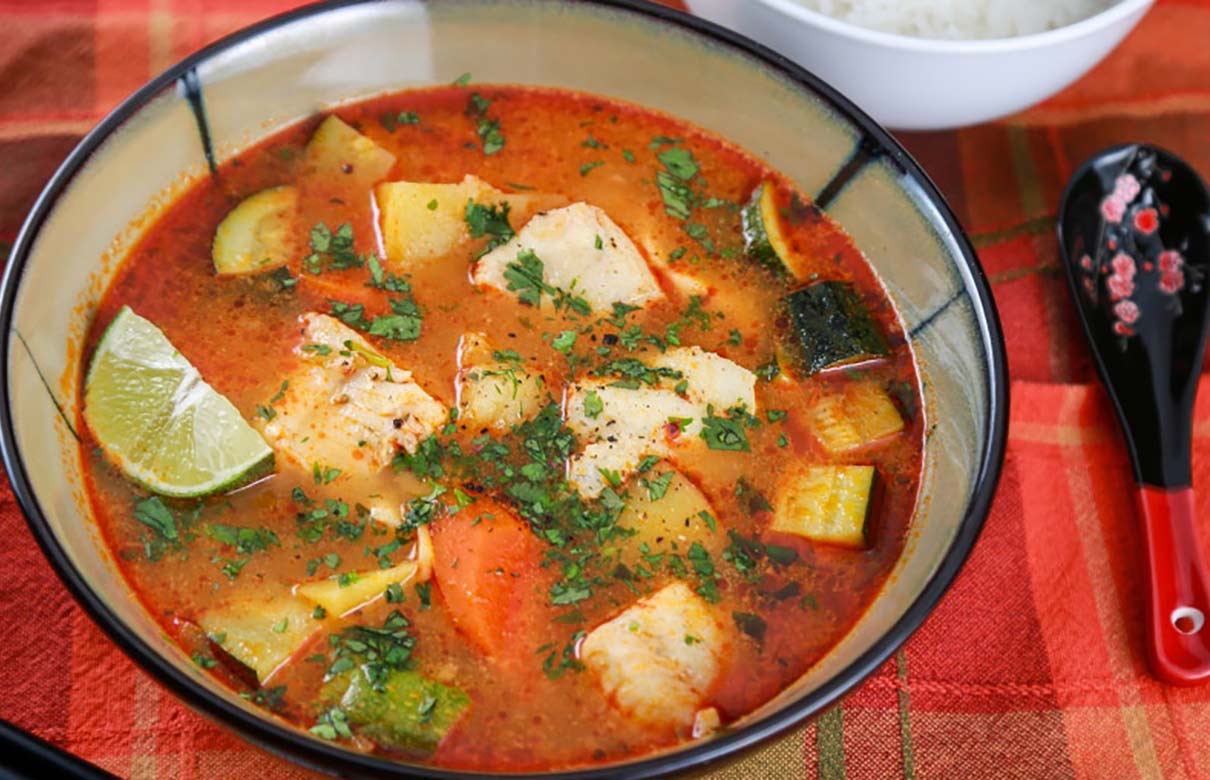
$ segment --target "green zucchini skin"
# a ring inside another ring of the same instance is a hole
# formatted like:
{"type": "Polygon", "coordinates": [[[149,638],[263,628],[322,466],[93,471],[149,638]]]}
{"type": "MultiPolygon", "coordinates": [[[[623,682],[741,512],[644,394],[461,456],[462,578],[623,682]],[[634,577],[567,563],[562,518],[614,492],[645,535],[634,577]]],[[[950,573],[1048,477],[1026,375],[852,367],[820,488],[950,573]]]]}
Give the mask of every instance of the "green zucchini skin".
{"type": "Polygon", "coordinates": [[[762,183],[753,192],[749,200],[741,209],[741,222],[746,254],[752,259],[767,267],[780,272],[787,272],[786,266],[769,239],[769,232],[765,224],[762,208],[762,200],[766,184],[762,183]]]}
{"type": "Polygon", "coordinates": [[[451,728],[461,719],[471,704],[470,697],[461,690],[429,679],[416,672],[407,670],[391,670],[380,690],[370,683],[370,674],[362,667],[335,677],[327,683],[324,693],[327,701],[337,701],[350,723],[358,727],[358,732],[384,745],[427,756],[435,751],[451,728]]]}
{"type": "Polygon", "coordinates": [[[789,325],[779,339],[779,350],[790,372],[800,377],[807,377],[826,369],[887,355],[889,351],[886,341],[854,287],[849,283],[834,281],[821,281],[796,290],[783,297],[781,303],[789,325]]]}

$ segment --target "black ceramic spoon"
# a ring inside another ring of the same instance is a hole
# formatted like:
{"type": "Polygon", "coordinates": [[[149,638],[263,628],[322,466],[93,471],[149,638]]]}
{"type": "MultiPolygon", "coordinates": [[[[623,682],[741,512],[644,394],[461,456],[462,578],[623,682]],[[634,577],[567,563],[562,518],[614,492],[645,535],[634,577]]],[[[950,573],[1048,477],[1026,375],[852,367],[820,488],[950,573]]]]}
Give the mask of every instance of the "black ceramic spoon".
{"type": "Polygon", "coordinates": [[[68,778],[75,780],[118,780],[115,776],[73,755],[68,753],[5,721],[0,720],[0,777],[4,780],[42,780],[68,778]]]}
{"type": "Polygon", "coordinates": [[[1084,163],[1075,173],[1063,197],[1058,220],[1059,241],[1071,289],[1102,380],[1111,397],[1126,438],[1138,484],[1137,498],[1143,525],[1150,592],[1147,607],[1149,661],[1155,674],[1167,683],[1194,684],[1210,678],[1210,582],[1198,542],[1191,475],[1192,414],[1205,347],[1210,299],[1210,194],[1196,172],[1175,155],[1147,144],[1131,144],[1106,150],[1084,163]]]}

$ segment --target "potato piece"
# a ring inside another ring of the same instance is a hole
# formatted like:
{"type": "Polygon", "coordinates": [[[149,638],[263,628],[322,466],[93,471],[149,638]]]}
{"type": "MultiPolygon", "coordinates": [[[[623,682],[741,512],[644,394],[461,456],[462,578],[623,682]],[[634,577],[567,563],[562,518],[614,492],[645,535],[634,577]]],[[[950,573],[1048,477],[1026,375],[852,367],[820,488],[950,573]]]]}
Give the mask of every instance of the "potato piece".
{"type": "Polygon", "coordinates": [[[550,399],[543,375],[526,370],[523,362],[498,360],[493,357],[494,349],[484,333],[469,333],[463,336],[459,352],[460,369],[455,380],[459,411],[459,421],[476,431],[486,428],[499,432],[507,432],[514,426],[533,416],[543,408],[550,399]]]}
{"type": "MultiPolygon", "coordinates": [[[[537,215],[509,242],[496,248],[480,259],[471,276],[476,285],[491,287],[513,296],[505,273],[521,251],[532,250],[543,263],[543,279],[549,286],[580,295],[593,310],[608,312],[615,301],[640,307],[665,296],[643,257],[631,239],[600,208],[581,202],[537,215]]],[[[551,304],[552,298],[542,295],[544,305],[551,304]]]]}
{"type": "Polygon", "coordinates": [[[774,505],[772,530],[798,535],[815,541],[847,547],[862,548],[868,545],[868,526],[870,502],[877,474],[874,466],[800,466],[784,476],[779,485],[774,505]]]}
{"type": "Polygon", "coordinates": [[[298,351],[305,364],[289,376],[281,399],[273,404],[274,418],[261,424],[266,440],[280,454],[308,469],[339,469],[343,475],[375,473],[389,463],[399,448],[412,453],[421,441],[434,433],[447,419],[447,410],[413,381],[409,372],[395,365],[371,347],[359,334],[328,315],[309,313],[302,316],[303,336],[298,351]]]}
{"type": "Polygon", "coordinates": [[[504,193],[476,176],[468,175],[459,183],[391,182],[380,184],[375,191],[387,261],[395,269],[409,270],[420,264],[444,257],[471,238],[466,221],[466,210],[469,200],[491,206],[506,202],[510,206],[509,222],[514,226],[521,224],[538,208],[549,208],[564,202],[563,198],[542,193],[522,194],[504,193]]]}
{"type": "Polygon", "coordinates": [[[617,522],[618,527],[632,529],[637,532],[623,542],[630,553],[626,556],[628,564],[642,559],[637,555],[645,543],[650,554],[656,554],[677,551],[683,554],[694,542],[698,542],[714,557],[720,556],[725,545],[726,533],[720,526],[709,501],[699,488],[678,471],[656,469],[628,484],[629,499],[617,522]],[[703,512],[712,519],[714,526],[704,517],[703,512]]]}
{"type": "Polygon", "coordinates": [[[375,183],[384,179],[396,162],[394,155],[354,129],[335,115],[329,115],[320,125],[310,139],[304,151],[304,169],[308,174],[323,178],[338,187],[368,192],[375,183]]]}
{"type": "Polygon", "coordinates": [[[322,607],[329,615],[342,616],[379,598],[390,584],[406,584],[417,578],[419,567],[417,561],[406,561],[391,568],[373,570],[344,575],[348,584],[341,586],[339,576],[301,584],[295,587],[296,594],[322,607]]]}
{"type": "Polygon", "coordinates": [[[810,408],[807,417],[809,429],[829,453],[838,454],[860,449],[897,434],[904,429],[904,422],[893,402],[880,385],[871,382],[847,383],[841,392],[822,396],[810,408]]]}
{"type": "Polygon", "coordinates": [[[290,658],[320,626],[313,616],[311,606],[292,595],[264,598],[248,598],[233,601],[207,610],[200,615],[198,623],[206,633],[230,655],[253,670],[262,683],[290,658]]]}
{"type": "Polygon", "coordinates": [[[246,198],[227,214],[217,228],[212,245],[212,258],[216,273],[222,277],[264,272],[286,265],[299,254],[300,246],[298,238],[298,190],[290,186],[282,186],[262,190],[246,198]]]}
{"type": "Polygon", "coordinates": [[[588,634],[581,647],[581,657],[586,667],[594,674],[615,707],[632,719],[650,726],[689,728],[719,674],[727,636],[707,603],[682,582],[676,582],[643,599],[588,634]]]}

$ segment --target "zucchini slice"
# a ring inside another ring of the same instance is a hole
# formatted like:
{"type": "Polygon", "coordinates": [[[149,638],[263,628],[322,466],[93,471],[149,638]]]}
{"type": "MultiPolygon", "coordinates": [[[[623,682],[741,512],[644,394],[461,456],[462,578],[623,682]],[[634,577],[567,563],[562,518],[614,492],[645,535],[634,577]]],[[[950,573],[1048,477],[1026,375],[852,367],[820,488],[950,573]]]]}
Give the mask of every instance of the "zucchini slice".
{"type": "Polygon", "coordinates": [[[287,264],[297,253],[298,191],[292,186],[281,186],[260,191],[244,199],[219,224],[212,243],[212,258],[216,273],[221,276],[249,274],[272,270],[287,264]]]}
{"type": "Polygon", "coordinates": [[[877,472],[874,466],[805,466],[789,474],[783,479],[776,496],[772,526],[775,531],[797,535],[818,542],[853,548],[868,547],[871,500],[877,478],[877,472]]]}
{"type": "Polygon", "coordinates": [[[311,606],[291,595],[266,598],[248,598],[236,600],[210,608],[200,615],[198,623],[206,633],[230,655],[254,671],[258,680],[263,683],[270,675],[293,655],[320,626],[313,616],[311,606]]]}
{"type": "Polygon", "coordinates": [[[803,379],[824,370],[887,355],[889,350],[886,342],[858,294],[851,284],[837,281],[821,281],[799,289],[783,297],[781,302],[788,326],[779,333],[779,361],[785,371],[803,379]]]}
{"type": "Polygon", "coordinates": [[[461,689],[443,684],[413,671],[392,670],[379,687],[375,687],[370,669],[361,667],[331,679],[324,688],[324,699],[336,702],[360,734],[386,746],[426,755],[435,751],[448,733],[465,715],[471,704],[471,698],[461,689]]]}
{"type": "Polygon", "coordinates": [[[848,383],[840,393],[824,395],[811,406],[807,414],[808,428],[830,454],[841,454],[865,447],[899,433],[904,429],[904,422],[893,402],[881,386],[872,382],[848,383]]]}
{"type": "Polygon", "coordinates": [[[775,201],[775,188],[771,182],[762,182],[753,192],[748,202],[741,210],[741,222],[746,251],[749,257],[775,270],[796,276],[790,264],[791,252],[781,226],[781,219],[775,201]]]}

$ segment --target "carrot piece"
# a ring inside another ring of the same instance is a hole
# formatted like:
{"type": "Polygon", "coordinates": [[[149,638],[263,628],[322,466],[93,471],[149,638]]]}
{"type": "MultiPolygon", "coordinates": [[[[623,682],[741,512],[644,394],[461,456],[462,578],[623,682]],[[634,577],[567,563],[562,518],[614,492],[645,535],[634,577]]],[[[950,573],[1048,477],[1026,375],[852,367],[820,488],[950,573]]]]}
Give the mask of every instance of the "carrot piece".
{"type": "Polygon", "coordinates": [[[439,521],[432,526],[434,557],[433,572],[449,615],[456,626],[482,651],[493,656],[507,655],[513,650],[533,652],[533,647],[549,629],[551,615],[547,600],[551,574],[542,567],[543,546],[527,526],[504,505],[488,499],[482,499],[439,521]]]}

